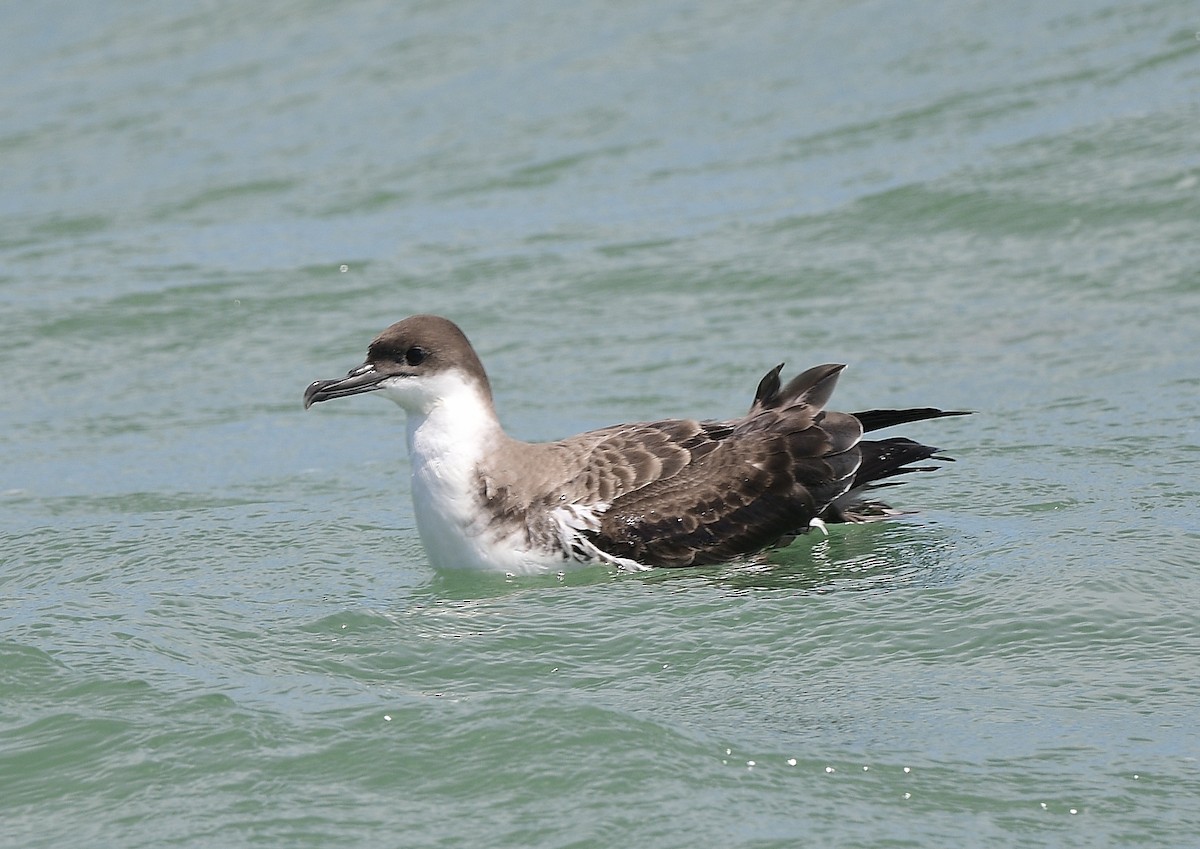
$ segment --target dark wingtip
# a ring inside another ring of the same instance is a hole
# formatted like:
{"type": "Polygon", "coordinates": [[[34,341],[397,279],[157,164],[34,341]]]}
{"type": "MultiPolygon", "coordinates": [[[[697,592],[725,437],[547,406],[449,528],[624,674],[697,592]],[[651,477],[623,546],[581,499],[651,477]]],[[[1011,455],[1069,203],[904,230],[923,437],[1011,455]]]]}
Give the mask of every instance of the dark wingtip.
{"type": "Polygon", "coordinates": [[[784,364],[781,363],[765,375],[758,385],[750,412],[806,404],[817,410],[822,408],[833,392],[838,376],[846,366],[842,364],[831,363],[813,367],[792,378],[786,385],[782,384],[779,376],[784,364]]]}
{"type": "Polygon", "coordinates": [[[864,432],[869,432],[911,422],[947,417],[970,415],[974,411],[945,411],[935,408],[924,408],[896,409],[877,409],[858,412],[851,414],[862,423],[864,432]]]}
{"type": "Polygon", "coordinates": [[[846,365],[839,363],[828,363],[810,368],[796,376],[780,391],[780,404],[791,405],[805,404],[817,410],[823,408],[831,396],[836,386],[837,380],[846,365]]]}
{"type": "Polygon", "coordinates": [[[752,407],[767,407],[773,398],[777,395],[781,385],[779,375],[785,364],[781,363],[765,374],[757,387],[752,407]]]}

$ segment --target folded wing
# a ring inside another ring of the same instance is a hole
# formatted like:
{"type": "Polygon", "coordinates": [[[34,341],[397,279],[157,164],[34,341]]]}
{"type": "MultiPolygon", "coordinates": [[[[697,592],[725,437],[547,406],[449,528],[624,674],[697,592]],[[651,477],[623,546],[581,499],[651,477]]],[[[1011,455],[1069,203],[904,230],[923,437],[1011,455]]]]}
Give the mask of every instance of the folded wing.
{"type": "MultiPolygon", "coordinates": [[[[676,470],[617,496],[600,518],[599,527],[590,538],[597,547],[613,555],[650,565],[685,566],[723,561],[773,545],[783,537],[803,530],[834,500],[851,489],[862,459],[858,447],[863,425],[853,416],[823,410],[843,366],[832,364],[808,370],[782,387],[775,368],[760,383],[750,413],[742,419],[723,423],[705,423],[704,440],[689,447],[689,460],[676,470]]],[[[614,444],[597,448],[626,453],[614,444]]],[[[639,443],[641,435],[626,434],[639,443]]]]}

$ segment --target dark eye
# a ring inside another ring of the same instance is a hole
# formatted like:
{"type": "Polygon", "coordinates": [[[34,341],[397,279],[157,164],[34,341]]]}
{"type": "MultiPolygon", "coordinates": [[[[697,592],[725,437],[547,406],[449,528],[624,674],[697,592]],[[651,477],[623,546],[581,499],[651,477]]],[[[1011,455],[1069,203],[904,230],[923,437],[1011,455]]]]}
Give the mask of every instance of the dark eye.
{"type": "Polygon", "coordinates": [[[423,348],[419,346],[412,346],[404,353],[404,359],[405,363],[411,366],[416,366],[424,362],[429,353],[423,348]]]}

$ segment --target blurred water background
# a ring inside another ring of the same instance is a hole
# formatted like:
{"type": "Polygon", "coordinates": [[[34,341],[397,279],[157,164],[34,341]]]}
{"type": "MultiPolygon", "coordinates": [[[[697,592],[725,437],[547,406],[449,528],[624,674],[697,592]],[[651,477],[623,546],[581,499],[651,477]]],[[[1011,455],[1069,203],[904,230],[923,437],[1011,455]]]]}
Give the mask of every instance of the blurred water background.
{"type": "Polygon", "coordinates": [[[56,2],[0,5],[0,845],[8,846],[785,847],[1200,846],[1200,517],[1200,345],[1200,8],[1177,0],[1036,3],[584,2],[56,2]],[[767,368],[847,361],[834,409],[931,404],[978,414],[903,428],[959,461],[892,494],[915,518],[802,540],[769,563],[623,576],[599,569],[536,580],[434,574],[414,530],[400,411],[372,397],[301,411],[303,387],[356,365],[378,329],[420,310],[446,314],[466,328],[489,367],[503,420],[514,435],[544,440],[627,419],[740,414],[767,368]]]}

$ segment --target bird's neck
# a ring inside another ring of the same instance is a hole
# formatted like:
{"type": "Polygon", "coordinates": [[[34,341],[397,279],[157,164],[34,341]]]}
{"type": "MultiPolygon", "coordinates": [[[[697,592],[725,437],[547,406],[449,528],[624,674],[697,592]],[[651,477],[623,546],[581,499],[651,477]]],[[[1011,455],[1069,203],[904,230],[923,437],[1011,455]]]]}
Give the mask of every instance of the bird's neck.
{"type": "Polygon", "coordinates": [[[415,474],[417,465],[434,464],[440,467],[469,465],[472,469],[495,443],[505,438],[489,395],[473,382],[462,382],[458,387],[419,409],[409,409],[407,415],[407,443],[415,474]]]}
{"type": "Polygon", "coordinates": [[[407,433],[414,511],[421,537],[431,562],[439,568],[491,568],[486,542],[482,535],[488,523],[482,521],[480,511],[483,483],[479,470],[509,442],[499,423],[489,397],[475,388],[445,395],[423,409],[407,411],[407,433]]]}

